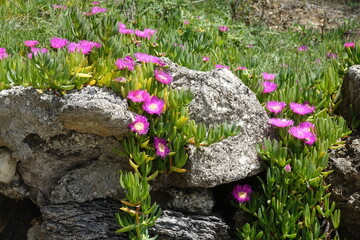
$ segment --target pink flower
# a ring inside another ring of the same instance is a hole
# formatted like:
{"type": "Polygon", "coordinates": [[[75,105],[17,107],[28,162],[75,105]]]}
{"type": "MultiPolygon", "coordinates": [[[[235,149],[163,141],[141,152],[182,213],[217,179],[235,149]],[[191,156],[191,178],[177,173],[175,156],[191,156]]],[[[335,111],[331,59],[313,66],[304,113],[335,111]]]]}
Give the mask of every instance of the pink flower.
{"type": "Polygon", "coordinates": [[[276,114],[282,111],[282,110],[286,105],[286,103],[285,102],[269,101],[266,105],[267,109],[271,112],[275,113],[276,114]]]}
{"type": "Polygon", "coordinates": [[[160,66],[165,66],[165,63],[160,60],[160,58],[144,53],[135,53],[134,55],[137,61],[147,63],[151,62],[160,66]]]}
{"type": "Polygon", "coordinates": [[[32,53],[29,53],[28,56],[29,59],[32,59],[32,57],[38,55],[39,53],[43,53],[48,52],[48,49],[44,48],[38,48],[32,47],[31,50],[32,53]]]}
{"type": "Polygon", "coordinates": [[[67,45],[68,41],[69,40],[65,39],[55,37],[51,39],[50,42],[51,47],[56,48],[61,48],[67,45]]]}
{"type": "Polygon", "coordinates": [[[39,42],[35,40],[26,40],[28,41],[24,41],[24,44],[28,47],[35,47],[39,42]]]}
{"type": "Polygon", "coordinates": [[[171,75],[171,74],[161,71],[163,70],[158,70],[156,67],[155,72],[155,76],[156,80],[157,80],[162,83],[165,84],[170,84],[172,82],[173,78],[171,75]]]}
{"type": "Polygon", "coordinates": [[[306,103],[302,104],[298,103],[290,103],[290,107],[293,112],[300,115],[305,115],[311,113],[315,111],[315,107],[310,105],[306,103]]]}
{"type": "Polygon", "coordinates": [[[203,63],[204,62],[206,62],[210,60],[208,57],[204,56],[202,58],[203,63]]]}
{"type": "Polygon", "coordinates": [[[265,81],[263,82],[263,86],[264,88],[263,93],[269,93],[275,91],[277,87],[277,84],[273,82],[269,81],[265,81]]]}
{"type": "Polygon", "coordinates": [[[95,14],[107,12],[107,9],[105,8],[103,8],[97,6],[93,7],[89,13],[83,13],[88,16],[91,15],[95,15],[95,14]]]}
{"type": "Polygon", "coordinates": [[[160,115],[163,111],[164,105],[165,107],[165,102],[161,99],[160,99],[155,96],[153,96],[151,97],[145,101],[142,107],[147,113],[151,114],[155,114],[160,115]]]}
{"type": "Polygon", "coordinates": [[[155,137],[154,140],[154,145],[156,150],[156,154],[161,157],[163,158],[167,156],[170,152],[170,150],[167,144],[166,140],[161,138],[155,137]]]}
{"type": "Polygon", "coordinates": [[[226,26],[219,26],[218,28],[220,32],[228,32],[229,28],[226,26]]]}
{"type": "Polygon", "coordinates": [[[238,67],[233,70],[233,71],[242,70],[248,70],[246,67],[242,66],[243,67],[238,67]]]}
{"type": "Polygon", "coordinates": [[[233,196],[237,202],[242,203],[249,202],[251,198],[252,189],[249,185],[245,184],[246,185],[236,185],[233,190],[232,193],[233,196]]]}
{"type": "Polygon", "coordinates": [[[99,1],[95,1],[90,4],[94,5],[100,5],[100,2],[99,1]]]}
{"type": "Polygon", "coordinates": [[[187,20],[184,20],[183,23],[185,25],[187,25],[191,23],[187,20]]]}
{"type": "Polygon", "coordinates": [[[124,77],[118,77],[113,80],[116,82],[125,82],[128,80],[124,77]]]}
{"type": "Polygon", "coordinates": [[[277,74],[273,74],[264,72],[262,74],[262,78],[267,81],[273,81],[275,79],[276,75],[277,74]]]}
{"type": "Polygon", "coordinates": [[[148,132],[149,128],[149,124],[148,120],[145,116],[137,115],[134,121],[128,125],[131,131],[136,132],[140,135],[146,134],[148,132]]]}
{"type": "Polygon", "coordinates": [[[6,50],[5,48],[0,48],[0,60],[5,59],[8,57],[8,53],[7,55],[6,50]]]}
{"type": "Polygon", "coordinates": [[[338,55],[334,53],[329,52],[327,53],[326,54],[329,59],[335,59],[339,56],[338,55]]]}
{"type": "Polygon", "coordinates": [[[80,52],[84,54],[89,54],[92,50],[95,47],[100,48],[102,44],[95,42],[90,41],[82,40],[78,43],[76,43],[72,42],[68,44],[67,49],[68,47],[68,52],[80,52]]]}
{"type": "Polygon", "coordinates": [[[269,119],[268,123],[274,126],[279,127],[285,127],[292,126],[294,123],[294,121],[292,120],[276,118],[272,118],[270,119],[269,119]]]}
{"type": "Polygon", "coordinates": [[[134,32],[135,31],[131,29],[127,29],[126,25],[120,22],[118,24],[119,28],[119,32],[122,34],[133,34],[134,32]]]}
{"type": "Polygon", "coordinates": [[[304,45],[303,45],[299,47],[298,46],[298,51],[303,52],[307,51],[308,49],[308,47],[304,45]]]}
{"type": "Polygon", "coordinates": [[[118,68],[119,69],[121,70],[126,69],[130,71],[132,71],[136,68],[133,67],[135,67],[135,63],[132,57],[131,56],[127,56],[122,59],[120,58],[116,60],[115,64],[118,68]]]}
{"type": "Polygon", "coordinates": [[[66,6],[58,5],[52,5],[52,8],[55,9],[64,9],[64,10],[68,8],[66,6]]]}
{"type": "Polygon", "coordinates": [[[151,29],[144,29],[143,31],[137,30],[135,30],[135,35],[141,38],[151,39],[149,38],[157,32],[158,31],[151,29]]]}
{"type": "Polygon", "coordinates": [[[287,172],[291,172],[291,165],[289,164],[287,164],[284,168],[285,171],[287,172]]]}
{"type": "Polygon", "coordinates": [[[215,67],[215,68],[219,69],[224,68],[230,70],[230,67],[225,65],[216,64],[215,67]]]}
{"type": "Polygon", "coordinates": [[[288,132],[293,136],[296,138],[303,140],[305,143],[311,145],[315,143],[317,139],[316,140],[316,136],[314,132],[315,130],[315,125],[309,122],[302,122],[297,126],[291,127],[288,132]]]}
{"type": "Polygon", "coordinates": [[[347,48],[354,48],[355,46],[355,42],[348,42],[344,44],[344,47],[347,48]]]}
{"type": "Polygon", "coordinates": [[[150,94],[145,90],[132,90],[128,92],[127,98],[133,101],[134,102],[143,102],[147,101],[150,97],[150,94]]]}

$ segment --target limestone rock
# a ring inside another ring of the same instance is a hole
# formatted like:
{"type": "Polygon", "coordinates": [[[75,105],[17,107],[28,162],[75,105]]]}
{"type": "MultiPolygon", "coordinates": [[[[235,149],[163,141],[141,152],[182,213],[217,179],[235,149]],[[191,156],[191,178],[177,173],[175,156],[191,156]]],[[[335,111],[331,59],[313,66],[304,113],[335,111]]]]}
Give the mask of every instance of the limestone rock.
{"type": "Polygon", "coordinates": [[[343,100],[338,107],[337,113],[341,115],[351,124],[352,119],[355,115],[360,117],[360,65],[355,65],[350,67],[345,75],[343,82],[342,89],[341,87],[341,92],[343,96],[343,100]],[[352,111],[351,108],[349,108],[352,107],[352,111]]]}
{"type": "Polygon", "coordinates": [[[360,134],[355,134],[348,139],[345,148],[337,150],[333,150],[330,155],[329,168],[330,169],[335,171],[327,177],[328,180],[331,185],[333,199],[336,203],[337,208],[341,209],[341,221],[340,228],[341,236],[350,239],[357,239],[360,234],[360,218],[359,220],[360,212],[360,134]]]}
{"type": "Polygon", "coordinates": [[[239,135],[231,137],[207,147],[196,148],[190,144],[189,159],[188,163],[185,167],[189,171],[184,174],[173,174],[163,177],[174,186],[193,187],[200,187],[207,188],[235,181],[257,174],[260,170],[260,163],[255,149],[255,145],[266,137],[272,136],[273,130],[267,123],[268,119],[267,115],[264,109],[258,101],[254,93],[249,90],[236,76],[226,69],[217,69],[209,72],[193,71],[169,62],[169,60],[163,59],[170,67],[168,71],[172,74],[173,78],[172,86],[176,88],[182,88],[189,89],[193,92],[195,99],[189,104],[191,118],[198,122],[201,122],[211,126],[224,123],[234,123],[241,126],[242,130],[239,135]]]}
{"type": "Polygon", "coordinates": [[[11,154],[8,150],[4,149],[0,149],[0,182],[3,183],[9,183],[14,177],[16,172],[16,168],[17,164],[15,159],[12,158],[11,154]]]}

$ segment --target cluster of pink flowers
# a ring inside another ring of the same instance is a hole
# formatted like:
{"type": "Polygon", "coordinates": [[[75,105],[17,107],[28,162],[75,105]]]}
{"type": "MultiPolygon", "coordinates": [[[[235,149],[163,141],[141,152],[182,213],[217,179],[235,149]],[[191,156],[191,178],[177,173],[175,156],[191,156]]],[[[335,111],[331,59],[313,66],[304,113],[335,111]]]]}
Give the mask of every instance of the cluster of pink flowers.
{"type": "Polygon", "coordinates": [[[218,28],[220,32],[228,32],[229,28],[226,26],[219,26],[218,28]]]}
{"type": "Polygon", "coordinates": [[[263,72],[262,75],[262,77],[265,81],[262,82],[263,88],[263,93],[270,93],[276,90],[277,88],[277,84],[273,82],[276,76],[276,74],[274,74],[263,72]]]}
{"type": "Polygon", "coordinates": [[[347,48],[355,48],[355,42],[348,42],[344,44],[344,47],[347,48]]]}
{"type": "Polygon", "coordinates": [[[71,42],[68,44],[67,49],[68,47],[68,52],[79,52],[83,54],[88,54],[91,52],[94,47],[99,48],[101,47],[101,44],[96,42],[89,41],[83,40],[82,39],[79,43],[71,42]]]}
{"type": "Polygon", "coordinates": [[[7,55],[6,50],[5,48],[0,48],[0,60],[5,59],[8,57],[8,53],[7,55]]]}
{"type": "Polygon", "coordinates": [[[144,53],[135,53],[134,55],[137,61],[147,63],[151,62],[152,63],[156,64],[160,66],[165,66],[165,63],[160,60],[161,59],[155,56],[144,53]]]}
{"type": "Polygon", "coordinates": [[[165,102],[161,99],[156,97],[157,96],[150,96],[150,94],[145,90],[131,90],[128,94],[127,98],[133,101],[134,102],[143,102],[142,108],[148,113],[151,114],[155,114],[159,115],[164,112],[163,111],[165,106],[165,102]]]}
{"type": "Polygon", "coordinates": [[[126,69],[130,71],[133,71],[135,68],[135,62],[131,56],[127,56],[121,59],[122,58],[120,58],[116,60],[115,64],[117,67],[117,68],[121,70],[126,69]]]}
{"type": "Polygon", "coordinates": [[[108,12],[107,11],[107,9],[105,8],[103,8],[96,6],[94,7],[89,11],[91,12],[86,12],[83,14],[87,16],[94,15],[100,13],[108,12]]]}
{"type": "Polygon", "coordinates": [[[298,126],[289,127],[291,128],[288,131],[290,134],[296,138],[303,140],[305,143],[311,145],[315,143],[316,141],[315,127],[314,124],[313,124],[309,122],[301,122],[303,123],[299,123],[298,126]]]}
{"type": "Polygon", "coordinates": [[[57,49],[65,47],[68,43],[68,40],[66,39],[55,37],[50,40],[50,44],[52,48],[57,48],[57,49]]]}
{"type": "Polygon", "coordinates": [[[153,29],[144,29],[142,32],[141,30],[127,29],[127,26],[124,24],[120,22],[118,24],[119,28],[119,32],[122,34],[134,34],[139,37],[141,38],[145,38],[149,40],[157,31],[153,29]]]}

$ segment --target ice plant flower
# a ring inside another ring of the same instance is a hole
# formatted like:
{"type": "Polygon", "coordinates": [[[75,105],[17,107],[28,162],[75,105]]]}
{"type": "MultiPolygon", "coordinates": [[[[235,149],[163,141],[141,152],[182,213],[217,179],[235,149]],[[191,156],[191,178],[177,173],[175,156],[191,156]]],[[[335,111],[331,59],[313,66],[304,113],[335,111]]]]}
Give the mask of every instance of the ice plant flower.
{"type": "Polygon", "coordinates": [[[57,48],[62,48],[68,44],[68,40],[66,39],[64,39],[55,37],[51,39],[50,42],[51,47],[55,48],[59,49],[57,48]]]}
{"type": "Polygon", "coordinates": [[[308,49],[308,47],[304,45],[303,45],[299,47],[298,46],[298,51],[303,52],[307,51],[308,49]]]}
{"type": "Polygon", "coordinates": [[[134,30],[132,29],[127,29],[126,25],[120,22],[118,23],[119,29],[119,33],[124,34],[133,34],[134,32],[134,30]]]}
{"type": "Polygon", "coordinates": [[[237,202],[242,203],[249,202],[251,198],[252,189],[249,185],[245,184],[246,185],[236,185],[233,190],[232,193],[232,194],[234,198],[237,202]]]}
{"type": "Polygon", "coordinates": [[[95,1],[90,4],[94,5],[100,5],[100,2],[99,1],[95,1]]]}
{"type": "Polygon", "coordinates": [[[116,82],[125,82],[128,80],[124,77],[118,77],[113,80],[116,82]]]}
{"type": "Polygon", "coordinates": [[[276,118],[272,118],[270,119],[269,119],[268,123],[274,126],[279,127],[285,127],[292,126],[294,123],[294,121],[292,120],[276,118]]]}
{"type": "Polygon", "coordinates": [[[338,55],[334,53],[328,52],[327,54],[326,52],[327,58],[331,59],[335,59],[339,56],[338,55]]]}
{"type": "Polygon", "coordinates": [[[163,111],[165,104],[165,102],[161,99],[160,99],[155,96],[151,96],[153,97],[148,98],[144,103],[142,107],[147,113],[151,114],[155,114],[160,115],[163,111]]]}
{"type": "Polygon", "coordinates": [[[315,131],[314,124],[313,124],[309,122],[302,122],[297,126],[291,127],[288,132],[293,136],[296,138],[303,140],[305,143],[311,145],[315,143],[316,141],[316,134],[313,132],[315,131]]]}
{"type": "Polygon", "coordinates": [[[184,20],[183,23],[185,25],[187,25],[191,23],[187,20],[184,20]]]}
{"type": "Polygon", "coordinates": [[[202,58],[203,63],[204,62],[206,62],[210,60],[208,57],[204,56],[202,58]]]}
{"type": "Polygon", "coordinates": [[[35,40],[26,40],[28,41],[24,41],[24,44],[28,47],[35,47],[39,42],[35,40]]]}
{"type": "Polygon", "coordinates": [[[267,81],[273,81],[275,79],[276,75],[277,74],[273,74],[264,72],[262,74],[262,78],[267,81]]]}
{"type": "Polygon", "coordinates": [[[121,70],[126,69],[130,71],[133,71],[135,68],[135,63],[132,57],[131,56],[127,56],[121,59],[122,58],[120,58],[116,60],[115,64],[118,68],[119,69],[121,70]]]}
{"type": "Polygon", "coordinates": [[[173,78],[171,75],[171,74],[164,72],[160,69],[161,70],[155,69],[154,73],[155,75],[156,80],[157,80],[162,83],[165,84],[170,84],[172,82],[173,78]]]}
{"type": "Polygon", "coordinates": [[[305,115],[311,113],[315,111],[315,106],[311,106],[307,103],[302,104],[292,102],[294,103],[290,103],[290,107],[293,112],[300,115],[305,115]]]}
{"type": "Polygon", "coordinates": [[[270,93],[276,90],[277,86],[277,84],[271,81],[265,81],[263,82],[263,86],[264,88],[263,93],[270,93]]]}
{"type": "Polygon", "coordinates": [[[234,71],[241,70],[248,70],[246,67],[242,66],[240,67],[238,67],[234,69],[234,71]]]}
{"type": "Polygon", "coordinates": [[[8,53],[7,55],[6,50],[5,48],[0,48],[0,60],[5,59],[8,57],[8,53]]]}
{"type": "Polygon", "coordinates": [[[144,29],[143,31],[137,30],[135,30],[135,35],[141,38],[151,39],[149,38],[157,32],[157,31],[153,29],[144,29]]]}
{"type": "Polygon", "coordinates": [[[145,90],[132,90],[128,92],[127,98],[133,101],[134,102],[143,102],[147,101],[150,97],[150,94],[145,90]]]}
{"type": "Polygon", "coordinates": [[[144,53],[135,53],[134,55],[137,61],[147,63],[151,62],[160,66],[165,66],[165,63],[160,60],[160,58],[144,53]]]}
{"type": "Polygon", "coordinates": [[[32,57],[38,55],[39,53],[43,53],[48,52],[48,49],[44,48],[38,48],[32,47],[31,50],[32,53],[29,53],[28,56],[29,59],[32,59],[32,57]]]}
{"type": "Polygon", "coordinates": [[[216,64],[215,67],[215,68],[219,69],[224,68],[230,70],[230,67],[225,65],[216,64]]]}
{"type": "Polygon", "coordinates": [[[228,32],[229,28],[226,26],[219,26],[218,28],[220,32],[228,32]]]}
{"type": "Polygon", "coordinates": [[[284,102],[273,101],[269,101],[266,105],[267,109],[271,112],[272,112],[276,114],[282,111],[282,110],[286,105],[286,103],[284,102]]]}
{"type": "Polygon", "coordinates": [[[96,6],[94,7],[93,7],[89,13],[85,13],[83,14],[87,16],[94,15],[100,13],[108,12],[107,11],[107,9],[105,8],[103,8],[96,6]]]}
{"type": "Polygon", "coordinates": [[[170,152],[170,150],[167,144],[166,140],[161,138],[155,137],[154,140],[154,145],[156,150],[156,154],[161,157],[163,158],[167,156],[170,152]]]}
{"type": "Polygon", "coordinates": [[[287,164],[284,168],[285,171],[287,172],[291,172],[291,165],[289,164],[287,164]]]}
{"type": "Polygon", "coordinates": [[[68,47],[68,52],[80,52],[84,54],[89,54],[92,50],[94,47],[99,48],[101,47],[101,44],[96,42],[89,41],[83,40],[82,40],[78,43],[76,43],[72,42],[68,44],[67,49],[68,47]]]}
{"type": "Polygon", "coordinates": [[[147,133],[149,129],[149,124],[148,120],[145,116],[137,115],[134,121],[128,125],[131,131],[138,133],[140,135],[142,135],[147,134],[147,133]]]}
{"type": "Polygon", "coordinates": [[[347,48],[354,48],[355,46],[355,42],[348,42],[344,44],[344,47],[347,48]]]}

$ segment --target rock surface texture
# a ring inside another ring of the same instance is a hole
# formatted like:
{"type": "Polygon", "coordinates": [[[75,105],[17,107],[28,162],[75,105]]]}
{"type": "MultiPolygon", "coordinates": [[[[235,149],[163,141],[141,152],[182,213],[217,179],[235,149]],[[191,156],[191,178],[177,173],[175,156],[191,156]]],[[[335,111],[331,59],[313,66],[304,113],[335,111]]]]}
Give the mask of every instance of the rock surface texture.
{"type": "MultiPolygon", "coordinates": [[[[15,87],[0,92],[0,193],[12,199],[22,199],[29,198],[40,208],[41,218],[28,233],[28,239],[36,240],[87,239],[122,239],[113,232],[117,229],[114,216],[120,205],[119,200],[123,194],[119,186],[118,170],[129,170],[127,158],[120,157],[112,153],[112,148],[119,148],[122,137],[130,131],[127,127],[135,115],[129,111],[126,101],[107,88],[86,87],[79,91],[71,91],[62,97],[52,93],[40,93],[33,88],[15,87]]],[[[162,239],[227,239],[227,224],[212,211],[214,204],[212,187],[241,179],[259,172],[260,166],[255,149],[255,143],[271,135],[272,129],[268,127],[266,113],[257,101],[255,95],[232,74],[226,70],[216,70],[209,72],[192,71],[169,62],[169,71],[174,77],[173,88],[189,88],[193,91],[195,98],[190,107],[192,118],[209,126],[226,122],[234,122],[243,128],[240,134],[210,146],[197,149],[190,146],[188,168],[188,173],[161,177],[156,186],[159,191],[165,186],[175,186],[184,188],[164,190],[170,198],[163,201],[162,206],[173,210],[166,211],[153,230],[162,239]]]]}
{"type": "Polygon", "coordinates": [[[340,226],[341,236],[346,237],[349,239],[358,239],[360,232],[359,225],[360,227],[360,148],[360,135],[359,132],[348,138],[345,148],[331,151],[329,168],[335,171],[329,175],[328,180],[332,187],[332,199],[336,202],[337,206],[341,211],[341,222],[340,226]]]}
{"type": "Polygon", "coordinates": [[[341,102],[338,108],[337,112],[341,115],[350,123],[355,115],[360,118],[360,65],[354,65],[349,68],[344,78],[343,83],[341,90],[343,97],[343,102],[341,102]],[[352,106],[352,109],[349,107],[352,106]]]}

